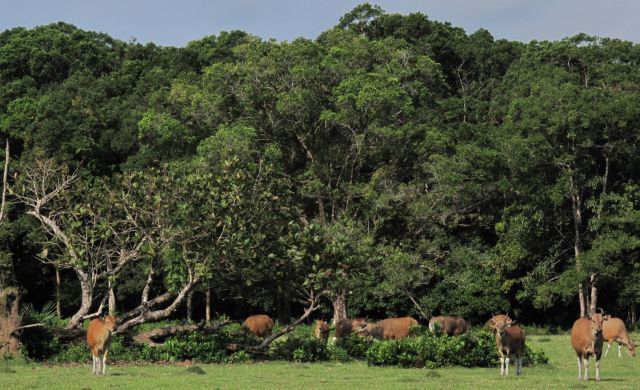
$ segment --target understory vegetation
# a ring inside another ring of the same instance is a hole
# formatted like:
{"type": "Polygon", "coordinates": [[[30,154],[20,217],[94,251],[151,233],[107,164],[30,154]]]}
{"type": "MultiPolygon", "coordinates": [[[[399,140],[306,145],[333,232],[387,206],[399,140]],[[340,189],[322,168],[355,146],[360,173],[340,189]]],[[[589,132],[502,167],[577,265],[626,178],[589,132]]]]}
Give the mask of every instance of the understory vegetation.
{"type": "MultiPolygon", "coordinates": [[[[237,363],[253,361],[278,360],[298,362],[321,362],[326,361],[347,362],[358,359],[374,366],[389,366],[438,368],[447,366],[484,367],[496,366],[498,359],[494,335],[486,330],[474,330],[459,337],[435,336],[420,327],[414,329],[414,336],[400,340],[381,341],[353,335],[327,343],[311,336],[311,327],[301,326],[291,333],[273,343],[267,352],[251,350],[251,346],[258,345],[260,340],[245,332],[235,324],[215,334],[205,334],[198,332],[182,332],[169,338],[161,346],[151,346],[135,342],[120,335],[114,337],[109,350],[109,360],[116,363],[169,362],[188,361],[202,363],[237,363]]],[[[25,355],[33,359],[56,364],[81,363],[91,363],[91,356],[85,342],[60,344],[56,338],[28,338],[32,341],[26,344],[25,355]]],[[[546,364],[549,360],[544,353],[526,348],[524,365],[546,364]]]]}

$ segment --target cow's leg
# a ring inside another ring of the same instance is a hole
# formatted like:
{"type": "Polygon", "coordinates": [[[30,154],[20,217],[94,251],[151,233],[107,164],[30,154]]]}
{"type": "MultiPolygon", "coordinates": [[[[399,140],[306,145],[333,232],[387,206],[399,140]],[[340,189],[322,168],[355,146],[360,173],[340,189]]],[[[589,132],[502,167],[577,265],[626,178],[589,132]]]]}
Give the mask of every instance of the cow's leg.
{"type": "Polygon", "coordinates": [[[102,357],[102,373],[104,376],[106,369],[106,361],[108,353],[108,350],[105,350],[102,357]]]}
{"type": "Polygon", "coordinates": [[[588,381],[588,372],[589,358],[587,357],[583,357],[584,376],[583,379],[586,381],[588,381]]]}
{"type": "Polygon", "coordinates": [[[507,355],[505,359],[505,376],[509,376],[508,375],[510,360],[509,355],[507,355]]]}
{"type": "Polygon", "coordinates": [[[610,348],[611,348],[611,343],[612,345],[611,341],[608,341],[607,345],[608,345],[607,349],[605,353],[605,357],[607,356],[610,348]]]}
{"type": "Polygon", "coordinates": [[[621,357],[621,344],[622,343],[618,342],[618,356],[621,357]]]}
{"type": "Polygon", "coordinates": [[[92,354],[92,373],[95,374],[96,370],[96,356],[92,354]]]}
{"type": "Polygon", "coordinates": [[[501,376],[504,375],[504,364],[505,358],[502,354],[500,357],[500,367],[501,369],[500,374],[501,376]]]}
{"type": "Polygon", "coordinates": [[[600,359],[596,358],[595,364],[596,374],[596,381],[600,382],[600,370],[599,372],[600,364],[600,359]]]}
{"type": "Polygon", "coordinates": [[[578,367],[578,380],[579,382],[582,378],[582,360],[581,356],[579,356],[577,357],[578,367]]]}
{"type": "Polygon", "coordinates": [[[521,375],[522,373],[522,359],[523,359],[522,355],[518,355],[516,358],[516,366],[517,368],[516,375],[521,375]]]}

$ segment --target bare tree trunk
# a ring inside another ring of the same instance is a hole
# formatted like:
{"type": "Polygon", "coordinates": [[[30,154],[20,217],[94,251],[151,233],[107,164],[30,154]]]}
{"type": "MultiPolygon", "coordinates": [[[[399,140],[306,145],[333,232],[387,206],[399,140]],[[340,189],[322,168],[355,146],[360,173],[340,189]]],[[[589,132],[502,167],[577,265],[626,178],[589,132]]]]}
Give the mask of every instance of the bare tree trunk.
{"type": "Polygon", "coordinates": [[[9,166],[10,152],[9,140],[7,137],[6,141],[5,152],[5,161],[3,175],[3,182],[2,197],[0,207],[0,222],[2,221],[5,215],[6,199],[6,195],[8,187],[8,170],[9,166]]]}
{"type": "MultiPolygon", "coordinates": [[[[572,212],[574,223],[574,254],[576,261],[576,267],[578,272],[582,271],[582,266],[580,257],[582,245],[581,238],[582,223],[581,204],[581,196],[575,187],[575,183],[571,179],[571,194],[572,212]]],[[[579,285],[578,291],[580,306],[580,317],[587,317],[587,311],[588,307],[587,298],[581,282],[579,285]]]]}
{"type": "Polygon", "coordinates": [[[332,303],[334,311],[333,320],[333,325],[337,324],[339,320],[347,318],[346,310],[347,306],[347,291],[343,289],[336,294],[332,297],[332,303]]]}
{"type": "Polygon", "coordinates": [[[208,287],[206,290],[206,298],[205,317],[205,321],[207,324],[210,323],[211,319],[211,288],[208,287]]]}
{"type": "Polygon", "coordinates": [[[66,329],[75,328],[82,324],[83,318],[90,310],[92,302],[93,296],[93,287],[89,279],[88,275],[80,270],[76,269],[76,273],[80,282],[81,292],[81,305],[77,312],[73,315],[68,324],[66,329]]]}
{"type": "MultiPolygon", "coordinates": [[[[198,280],[185,284],[183,287],[168,307],[153,311],[148,311],[148,307],[152,306],[150,300],[148,306],[141,306],[124,315],[123,318],[130,318],[118,326],[116,332],[120,333],[136,325],[147,322],[157,321],[165,318],[172,314],[182,303],[185,300],[188,293],[197,286],[198,280]],[[131,312],[140,313],[135,317],[131,316],[131,312]]],[[[171,298],[172,294],[167,293],[163,295],[165,301],[171,298]]]]}
{"type": "Polygon", "coordinates": [[[108,284],[108,309],[109,315],[114,316],[116,315],[116,299],[113,285],[111,281],[109,281],[108,284]]]}
{"type": "Polygon", "coordinates": [[[254,350],[261,351],[266,350],[271,343],[278,338],[294,329],[295,327],[310,316],[313,312],[319,308],[319,302],[322,296],[327,294],[326,290],[316,295],[312,294],[311,295],[308,300],[309,305],[304,311],[303,315],[290,324],[279,331],[264,339],[262,343],[254,348],[254,350]]]}
{"type": "Polygon", "coordinates": [[[61,298],[60,285],[61,287],[60,271],[58,267],[55,267],[56,285],[56,312],[58,319],[62,318],[61,307],[61,298]]]}
{"type": "Polygon", "coordinates": [[[194,292],[193,290],[187,293],[186,302],[186,318],[188,323],[192,323],[193,321],[193,298],[194,292]]]}
{"type": "Polygon", "coordinates": [[[590,281],[591,291],[590,298],[589,313],[591,314],[595,313],[595,310],[597,306],[597,293],[596,280],[596,276],[593,272],[590,276],[590,281]]]}

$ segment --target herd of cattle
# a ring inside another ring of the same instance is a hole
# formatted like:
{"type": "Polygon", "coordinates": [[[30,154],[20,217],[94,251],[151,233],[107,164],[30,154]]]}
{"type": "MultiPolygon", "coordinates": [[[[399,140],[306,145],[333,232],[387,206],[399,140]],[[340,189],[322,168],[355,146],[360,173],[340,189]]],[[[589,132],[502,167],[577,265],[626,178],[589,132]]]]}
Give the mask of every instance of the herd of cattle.
{"type": "MultiPolygon", "coordinates": [[[[621,345],[626,346],[629,356],[635,356],[635,345],[629,336],[624,323],[621,319],[605,315],[600,311],[595,311],[591,316],[580,318],[574,322],[571,332],[571,344],[577,355],[578,363],[578,380],[588,380],[588,363],[591,356],[595,357],[596,381],[600,380],[599,366],[602,353],[603,341],[607,340],[608,346],[605,357],[614,341],[618,344],[618,355],[621,356],[621,345]]],[[[485,324],[485,328],[494,330],[496,343],[500,358],[500,374],[507,376],[511,357],[515,357],[516,375],[522,374],[522,363],[525,346],[525,333],[508,314],[493,315],[485,324]]],[[[411,327],[419,324],[413,317],[387,318],[372,324],[364,318],[346,318],[338,321],[335,325],[334,340],[353,334],[372,337],[383,340],[401,339],[409,336],[411,327]]],[[[93,353],[93,374],[105,374],[107,355],[112,333],[116,327],[116,319],[112,316],[107,316],[102,319],[95,319],[90,322],[87,334],[87,343],[93,353]]],[[[432,333],[441,332],[449,336],[458,336],[470,330],[469,323],[461,317],[438,316],[429,320],[429,328],[432,333]]],[[[244,329],[260,337],[270,337],[275,322],[266,314],[258,314],[246,318],[242,325],[244,329]]],[[[331,329],[329,324],[322,320],[317,320],[313,335],[327,343],[331,329]]]]}

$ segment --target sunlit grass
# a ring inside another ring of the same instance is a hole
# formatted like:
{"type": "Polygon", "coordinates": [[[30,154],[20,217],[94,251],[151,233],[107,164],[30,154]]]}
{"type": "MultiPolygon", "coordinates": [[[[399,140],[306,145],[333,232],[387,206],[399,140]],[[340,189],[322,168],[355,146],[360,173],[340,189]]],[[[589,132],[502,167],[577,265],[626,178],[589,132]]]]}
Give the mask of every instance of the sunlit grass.
{"type": "MultiPolygon", "coordinates": [[[[434,388],[438,389],[513,388],[580,388],[585,386],[577,382],[577,363],[567,335],[529,336],[528,342],[533,348],[544,350],[551,362],[548,366],[525,367],[523,376],[500,377],[498,367],[472,369],[451,367],[434,370],[424,369],[405,369],[393,367],[368,367],[365,362],[300,364],[288,362],[261,362],[248,364],[214,365],[192,364],[109,365],[105,376],[93,377],[90,365],[76,365],[54,366],[36,363],[0,362],[0,389],[29,389],[33,388],[60,389],[140,388],[171,389],[179,388],[186,389],[328,389],[345,386],[367,389],[403,389],[434,388]]],[[[599,385],[617,388],[640,388],[640,360],[628,357],[624,351],[620,359],[617,355],[617,348],[612,348],[610,355],[602,360],[601,371],[603,382],[599,385]]],[[[595,373],[593,361],[590,365],[590,379],[594,378],[595,373]]],[[[595,381],[590,381],[589,387],[596,386],[595,381]]]]}

